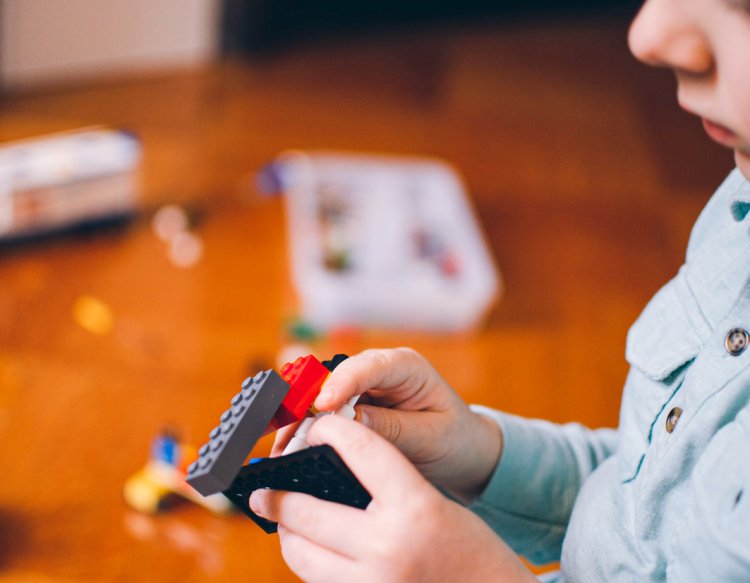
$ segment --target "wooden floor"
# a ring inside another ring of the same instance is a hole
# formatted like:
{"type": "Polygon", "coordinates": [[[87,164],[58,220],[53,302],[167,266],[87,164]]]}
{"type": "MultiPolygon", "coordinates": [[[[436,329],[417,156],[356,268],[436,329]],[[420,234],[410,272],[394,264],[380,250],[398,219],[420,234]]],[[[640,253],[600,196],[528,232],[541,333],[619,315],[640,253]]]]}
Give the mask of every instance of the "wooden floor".
{"type": "Polygon", "coordinates": [[[708,143],[698,122],[677,110],[671,74],[643,69],[626,52],[627,18],[443,27],[311,44],[248,62],[229,62],[203,70],[21,92],[0,97],[0,139],[5,140],[94,124],[122,125],[138,131],[144,142],[144,217],[123,234],[59,240],[0,252],[0,581],[295,581],[280,557],[276,541],[241,516],[219,517],[188,503],[155,517],[136,514],[122,503],[122,483],[146,462],[151,438],[165,425],[177,426],[187,440],[200,444],[245,375],[272,364],[284,343],[283,323],[292,305],[286,262],[281,202],[255,193],[253,174],[277,153],[291,147],[438,155],[463,170],[505,282],[505,293],[481,330],[461,336],[374,332],[322,340],[315,348],[324,355],[374,346],[409,344],[424,352],[468,401],[479,402],[516,413],[599,426],[616,424],[621,389],[627,370],[623,355],[627,329],[648,299],[679,268],[692,221],[732,164],[731,155],[708,143]],[[149,226],[149,211],[170,201],[197,210],[206,253],[200,263],[188,270],[173,267],[149,226]],[[72,319],[73,303],[87,294],[108,304],[116,320],[110,333],[95,336],[72,319]]]}

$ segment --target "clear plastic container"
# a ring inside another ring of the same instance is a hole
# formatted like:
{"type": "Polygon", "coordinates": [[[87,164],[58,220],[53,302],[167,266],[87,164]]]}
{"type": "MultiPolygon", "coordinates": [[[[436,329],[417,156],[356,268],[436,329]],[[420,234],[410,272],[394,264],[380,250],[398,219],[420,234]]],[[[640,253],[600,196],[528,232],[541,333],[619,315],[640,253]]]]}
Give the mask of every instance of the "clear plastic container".
{"type": "Polygon", "coordinates": [[[501,281],[457,171],[447,163],[434,159],[363,155],[321,151],[300,152],[292,151],[281,154],[271,168],[285,196],[291,269],[300,302],[301,316],[314,326],[326,330],[346,326],[435,330],[464,330],[476,325],[500,295],[501,281]]]}

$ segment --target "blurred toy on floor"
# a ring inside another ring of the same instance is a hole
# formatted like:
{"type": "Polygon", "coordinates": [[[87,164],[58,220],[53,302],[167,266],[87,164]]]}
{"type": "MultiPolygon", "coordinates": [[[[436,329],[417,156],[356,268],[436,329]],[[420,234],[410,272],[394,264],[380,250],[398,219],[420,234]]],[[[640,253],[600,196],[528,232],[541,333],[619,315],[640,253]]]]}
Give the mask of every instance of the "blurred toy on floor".
{"type": "Polygon", "coordinates": [[[233,505],[223,495],[219,494],[204,497],[198,494],[185,480],[187,473],[187,465],[198,456],[196,448],[182,443],[172,430],[164,430],[152,441],[151,456],[146,465],[126,481],[123,492],[126,503],[133,509],[146,513],[154,513],[167,509],[172,498],[179,496],[194,502],[214,512],[222,514],[232,511],[233,505]]]}
{"type": "Polygon", "coordinates": [[[154,213],[151,222],[151,228],[155,235],[167,245],[167,255],[171,263],[177,267],[184,268],[194,267],[201,259],[204,251],[204,244],[202,238],[194,231],[189,211],[175,204],[169,204],[161,207],[154,213]]]}
{"type": "Polygon", "coordinates": [[[136,215],[139,192],[139,172],[142,150],[140,140],[129,132],[103,128],[92,128],[19,141],[0,145],[0,242],[24,240],[54,233],[123,223],[136,215]]]}
{"type": "Polygon", "coordinates": [[[101,300],[90,295],[82,295],[77,298],[74,303],[72,309],[73,318],[79,326],[96,335],[102,335],[110,333],[114,326],[114,315],[110,307],[101,300]]]}

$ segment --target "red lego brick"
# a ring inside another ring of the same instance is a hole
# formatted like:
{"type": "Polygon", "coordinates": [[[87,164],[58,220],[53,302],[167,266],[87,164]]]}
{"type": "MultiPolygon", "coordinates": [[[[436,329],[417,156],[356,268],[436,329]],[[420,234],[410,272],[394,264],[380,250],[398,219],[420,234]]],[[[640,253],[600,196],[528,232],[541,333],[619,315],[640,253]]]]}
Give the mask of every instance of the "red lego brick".
{"type": "Polygon", "coordinates": [[[321,389],[323,384],[330,372],[325,366],[312,355],[297,358],[293,363],[286,363],[279,371],[280,376],[290,385],[290,389],[270,423],[265,433],[273,431],[300,420],[304,418],[321,389]]]}

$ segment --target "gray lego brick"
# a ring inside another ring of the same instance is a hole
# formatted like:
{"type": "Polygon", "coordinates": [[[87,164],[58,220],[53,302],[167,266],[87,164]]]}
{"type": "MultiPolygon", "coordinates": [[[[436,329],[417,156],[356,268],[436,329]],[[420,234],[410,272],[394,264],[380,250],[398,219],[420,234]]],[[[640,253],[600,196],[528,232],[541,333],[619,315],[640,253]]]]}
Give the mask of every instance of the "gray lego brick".
{"type": "Polygon", "coordinates": [[[239,472],[247,456],[268,425],[290,388],[288,384],[273,370],[267,370],[245,380],[240,391],[231,399],[231,407],[222,414],[220,424],[211,431],[209,441],[200,448],[198,458],[188,469],[187,482],[202,495],[207,496],[227,489],[239,472]]]}

